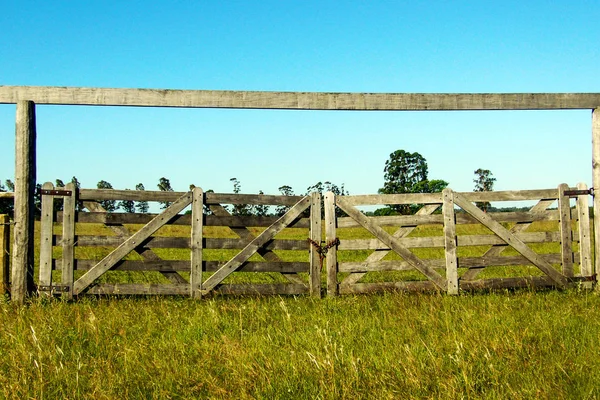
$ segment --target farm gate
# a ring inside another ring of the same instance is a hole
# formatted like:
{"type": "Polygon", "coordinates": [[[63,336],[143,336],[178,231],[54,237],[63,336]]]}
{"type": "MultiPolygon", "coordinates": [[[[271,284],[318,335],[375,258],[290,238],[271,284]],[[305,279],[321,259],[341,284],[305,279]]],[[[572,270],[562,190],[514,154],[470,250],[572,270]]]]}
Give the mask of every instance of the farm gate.
{"type": "Polygon", "coordinates": [[[338,196],[327,192],[322,210],[320,193],[303,196],[279,196],[203,193],[199,187],[185,193],[178,192],[78,189],[71,184],[59,189],[47,182],[42,188],[41,238],[38,292],[45,294],[59,294],[68,299],[85,294],[106,295],[159,294],[198,297],[211,294],[256,294],[321,295],[321,264],[326,257],[326,290],[329,295],[372,292],[381,290],[440,291],[455,294],[462,290],[529,287],[567,287],[578,283],[589,288],[595,279],[592,261],[588,196],[590,192],[582,183],[575,189],[563,184],[556,189],[494,192],[460,193],[447,189],[441,193],[421,194],[338,196]],[[161,201],[165,208],[159,214],[108,212],[110,201],[161,201]],[[414,215],[368,216],[356,207],[379,204],[392,205],[410,204],[421,206],[414,215]],[[537,201],[528,211],[483,212],[473,202],[526,201],[537,201]],[[262,207],[260,215],[248,215],[242,211],[253,205],[262,207]],[[322,211],[324,211],[325,241],[322,236],[322,211]]]}

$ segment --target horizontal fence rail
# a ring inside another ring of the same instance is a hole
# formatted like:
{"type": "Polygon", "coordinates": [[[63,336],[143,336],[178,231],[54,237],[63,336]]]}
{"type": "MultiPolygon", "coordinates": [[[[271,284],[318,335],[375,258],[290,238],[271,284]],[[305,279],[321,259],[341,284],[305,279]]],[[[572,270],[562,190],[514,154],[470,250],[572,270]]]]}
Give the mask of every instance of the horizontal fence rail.
{"type": "Polygon", "coordinates": [[[26,100],[32,101],[38,104],[73,105],[134,106],[159,107],[265,109],[332,110],[420,111],[445,110],[541,110],[564,109],[593,109],[600,106],[600,93],[594,93],[460,93],[444,94],[422,93],[342,93],[296,92],[236,91],[202,90],[130,89],[107,88],[26,86],[0,86],[0,103],[15,103],[26,100]]]}

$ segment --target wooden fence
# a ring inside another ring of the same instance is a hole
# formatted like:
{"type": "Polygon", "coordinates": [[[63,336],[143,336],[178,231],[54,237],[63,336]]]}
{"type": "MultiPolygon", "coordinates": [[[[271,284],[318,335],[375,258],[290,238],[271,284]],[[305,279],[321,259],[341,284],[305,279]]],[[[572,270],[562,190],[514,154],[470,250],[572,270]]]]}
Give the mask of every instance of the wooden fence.
{"type": "Polygon", "coordinates": [[[328,253],[327,287],[329,295],[370,292],[388,289],[415,290],[437,290],[455,294],[460,290],[530,287],[566,287],[581,283],[589,288],[595,279],[592,262],[588,194],[586,186],[581,183],[576,190],[562,184],[558,189],[496,192],[456,193],[449,189],[433,194],[377,195],[336,197],[329,193],[325,196],[326,215],[334,215],[336,206],[346,213],[349,217],[326,221],[328,244],[339,240],[339,245],[328,253]],[[368,217],[358,210],[356,206],[378,204],[422,204],[416,215],[368,217]],[[476,207],[473,202],[538,201],[527,212],[503,212],[485,213],[476,207]],[[337,236],[337,228],[362,227],[371,237],[362,239],[347,239],[337,236]],[[362,261],[344,261],[344,253],[357,251],[368,254],[362,261]],[[570,206],[570,197],[576,197],[575,209],[570,206]],[[554,204],[557,209],[548,209],[554,204]]]}

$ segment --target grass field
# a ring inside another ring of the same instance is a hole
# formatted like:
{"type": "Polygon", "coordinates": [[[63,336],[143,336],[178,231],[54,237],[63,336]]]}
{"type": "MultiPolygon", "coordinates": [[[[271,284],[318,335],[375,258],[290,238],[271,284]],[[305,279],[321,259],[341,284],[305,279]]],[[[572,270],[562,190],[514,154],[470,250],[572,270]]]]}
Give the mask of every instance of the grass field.
{"type": "MultiPolygon", "coordinates": [[[[85,298],[73,303],[35,299],[24,308],[0,300],[0,398],[326,398],[600,398],[600,295],[575,289],[567,291],[508,291],[460,295],[384,293],[376,295],[316,299],[308,297],[219,297],[193,301],[186,298],[85,298]]],[[[123,272],[114,279],[155,279],[146,274],[123,272]]],[[[365,255],[357,251],[339,255],[344,260],[363,259],[365,255]]],[[[345,230],[339,236],[350,238],[362,237],[361,231],[345,230]]],[[[306,233],[287,229],[282,235],[293,239],[306,233]]],[[[216,250],[206,257],[219,260],[229,255],[216,250]]],[[[291,259],[306,257],[304,251],[282,255],[291,259]]],[[[170,249],[160,256],[169,257],[170,249]]]]}

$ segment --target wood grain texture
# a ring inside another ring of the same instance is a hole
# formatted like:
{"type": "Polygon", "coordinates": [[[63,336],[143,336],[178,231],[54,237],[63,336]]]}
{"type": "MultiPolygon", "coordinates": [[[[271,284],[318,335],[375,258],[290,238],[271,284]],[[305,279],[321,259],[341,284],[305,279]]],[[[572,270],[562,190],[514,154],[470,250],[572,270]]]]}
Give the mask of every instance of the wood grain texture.
{"type": "Polygon", "coordinates": [[[192,221],[191,230],[190,283],[190,297],[197,299],[201,297],[203,248],[202,244],[203,226],[203,193],[202,189],[198,187],[194,187],[192,191],[191,212],[192,210],[191,219],[192,221]]]}
{"type": "Polygon", "coordinates": [[[10,255],[10,220],[8,215],[4,214],[0,216],[0,296],[10,293],[9,280],[10,268],[9,270],[10,261],[9,263],[10,255]]]}
{"type": "MultiPolygon", "coordinates": [[[[311,224],[310,233],[310,239],[314,242],[320,244],[322,239],[321,204],[321,193],[315,192],[311,194],[310,218],[311,224]]],[[[310,246],[310,263],[309,286],[311,295],[315,297],[321,297],[321,263],[320,256],[317,250],[314,246],[310,246]]]]}
{"type": "MultiPolygon", "coordinates": [[[[331,192],[326,192],[324,200],[325,228],[326,240],[327,243],[334,242],[337,238],[337,231],[336,233],[337,220],[335,211],[336,203],[336,198],[335,194],[331,192]]],[[[327,296],[337,296],[339,292],[337,275],[338,271],[337,252],[337,246],[333,246],[328,252],[326,259],[327,283],[327,296]]]]}
{"type": "MultiPolygon", "coordinates": [[[[39,285],[51,287],[52,283],[52,255],[53,241],[54,209],[53,211],[54,196],[48,195],[44,195],[42,198],[42,202],[40,224],[40,252],[39,275],[39,285]]],[[[51,182],[47,182],[42,185],[42,189],[51,190],[55,187],[51,182]]],[[[38,293],[43,296],[50,296],[50,291],[47,291],[38,293]]]]}
{"type": "Polygon", "coordinates": [[[568,282],[565,276],[564,276],[554,269],[552,265],[548,263],[521,241],[513,234],[474,205],[459,194],[455,192],[454,200],[457,205],[477,219],[477,220],[488,228],[530,261],[542,271],[555,281],[558,286],[563,288],[567,286],[568,282]]]}
{"type": "Polygon", "coordinates": [[[431,268],[428,265],[406,248],[399,244],[398,239],[389,234],[382,228],[371,221],[370,219],[357,209],[345,202],[345,196],[337,196],[335,200],[338,207],[339,207],[351,217],[358,221],[361,225],[389,247],[396,253],[435,283],[440,289],[445,290],[447,285],[445,280],[441,275],[431,268]]]}
{"type": "Polygon", "coordinates": [[[35,209],[34,196],[36,177],[36,125],[35,104],[31,101],[18,101],[16,109],[15,168],[14,215],[13,246],[11,299],[18,304],[24,303],[26,296],[34,290],[34,213],[35,209]]]}
{"type": "MultiPolygon", "coordinates": [[[[593,187],[596,191],[600,191],[600,108],[595,108],[592,112],[592,169],[593,187]]],[[[594,232],[594,274],[600,274],[600,195],[596,194],[593,198],[593,202],[594,216],[593,220],[594,232]]],[[[596,285],[596,289],[600,291],[600,285],[596,285]]]]}
{"type": "Polygon", "coordinates": [[[72,299],[74,294],[73,288],[74,284],[74,255],[75,219],[77,199],[76,186],[71,182],[64,187],[73,192],[73,196],[65,196],[63,202],[63,233],[61,242],[62,246],[62,259],[61,284],[68,287],[68,290],[62,292],[62,296],[68,299],[72,299]]]}
{"type": "MultiPolygon", "coordinates": [[[[593,275],[593,269],[591,245],[590,223],[588,195],[581,195],[577,197],[576,207],[577,211],[577,220],[579,244],[580,256],[579,260],[580,262],[580,275],[584,277],[589,277],[593,275]]],[[[588,190],[586,183],[580,183],[576,186],[580,190],[588,190]]]]}
{"type": "Polygon", "coordinates": [[[114,250],[85,274],[76,281],[74,285],[74,294],[79,294],[101,275],[112,267],[118,261],[139,245],[139,243],[145,240],[162,226],[191,203],[192,196],[190,191],[181,197],[141,229],[134,234],[125,242],[114,250]]]}
{"type": "Polygon", "coordinates": [[[309,294],[309,289],[306,285],[289,283],[290,284],[224,284],[219,286],[212,291],[211,294],[232,295],[292,295],[309,294]]]}
{"type": "Polygon", "coordinates": [[[244,262],[248,260],[261,246],[270,240],[278,233],[286,227],[300,215],[305,210],[310,206],[310,198],[307,196],[294,205],[291,209],[271,226],[263,231],[242,250],[222,267],[205,281],[202,286],[203,294],[207,294],[240,266],[244,262]]]}
{"type": "Polygon", "coordinates": [[[592,109],[600,106],[600,93],[475,93],[434,94],[430,93],[343,93],[297,92],[235,91],[199,90],[136,89],[73,87],[29,86],[0,86],[0,103],[9,104],[24,100],[32,100],[40,104],[94,105],[207,108],[293,109],[316,110],[395,110],[401,111],[446,110],[535,110],[558,109],[592,109]]]}
{"type": "Polygon", "coordinates": [[[569,186],[564,183],[558,186],[558,191],[559,195],[558,200],[558,208],[560,215],[559,225],[561,238],[560,242],[561,246],[562,262],[562,272],[565,277],[574,277],[573,261],[572,238],[571,215],[570,198],[563,193],[567,190],[569,190],[569,186]]]}
{"type": "Polygon", "coordinates": [[[446,271],[447,293],[450,295],[454,295],[458,294],[459,287],[458,284],[458,271],[457,248],[456,230],[454,204],[453,193],[451,189],[445,188],[442,193],[443,201],[442,212],[444,220],[443,232],[444,234],[444,247],[446,271]]]}

